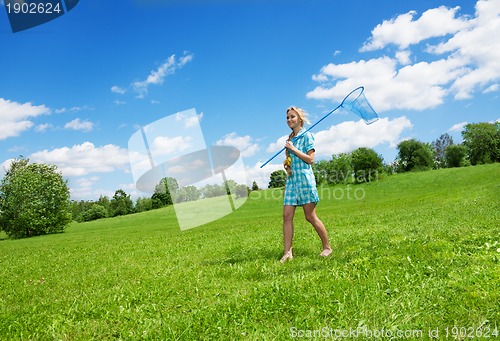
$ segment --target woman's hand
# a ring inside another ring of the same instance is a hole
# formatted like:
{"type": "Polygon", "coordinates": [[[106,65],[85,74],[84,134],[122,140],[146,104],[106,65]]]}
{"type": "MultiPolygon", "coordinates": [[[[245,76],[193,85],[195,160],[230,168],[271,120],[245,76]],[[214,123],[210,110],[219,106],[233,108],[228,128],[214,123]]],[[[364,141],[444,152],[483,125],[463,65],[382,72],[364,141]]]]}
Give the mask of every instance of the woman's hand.
{"type": "Polygon", "coordinates": [[[311,165],[314,162],[315,150],[313,149],[305,153],[302,152],[294,146],[292,141],[288,140],[285,144],[285,148],[292,152],[299,158],[303,161],[311,165]]]}
{"type": "Polygon", "coordinates": [[[294,152],[296,151],[296,147],[294,145],[292,141],[288,140],[287,140],[285,144],[285,148],[286,148],[291,151],[294,152]]]}

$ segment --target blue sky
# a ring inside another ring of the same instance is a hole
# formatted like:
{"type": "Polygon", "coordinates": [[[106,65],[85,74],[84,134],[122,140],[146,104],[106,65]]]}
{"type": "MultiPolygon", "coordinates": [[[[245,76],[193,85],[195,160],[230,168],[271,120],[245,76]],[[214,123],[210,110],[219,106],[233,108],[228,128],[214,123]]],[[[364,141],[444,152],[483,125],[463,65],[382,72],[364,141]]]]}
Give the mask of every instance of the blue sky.
{"type": "Polygon", "coordinates": [[[307,110],[313,122],[337,106],[344,96],[358,86],[364,86],[366,96],[382,119],[368,127],[351,113],[338,111],[314,129],[317,145],[317,159],[363,147],[374,148],[388,164],[396,158],[398,142],[411,137],[429,143],[448,132],[457,144],[461,139],[460,131],[465,123],[499,121],[500,59],[500,1],[410,1],[392,0],[370,1],[294,0],[158,0],[96,1],[82,0],[72,11],[50,22],[22,32],[12,33],[4,7],[0,11],[0,42],[3,64],[0,73],[0,163],[7,168],[13,158],[22,155],[33,161],[55,164],[69,182],[72,200],[97,200],[100,195],[112,196],[118,188],[135,197],[148,195],[136,190],[130,167],[128,140],[141,127],[172,114],[196,108],[206,145],[233,145],[241,151],[248,185],[255,181],[263,188],[267,186],[270,172],[281,168],[281,156],[263,168],[258,167],[282,147],[289,132],[285,119],[285,109],[293,104],[307,110]]]}

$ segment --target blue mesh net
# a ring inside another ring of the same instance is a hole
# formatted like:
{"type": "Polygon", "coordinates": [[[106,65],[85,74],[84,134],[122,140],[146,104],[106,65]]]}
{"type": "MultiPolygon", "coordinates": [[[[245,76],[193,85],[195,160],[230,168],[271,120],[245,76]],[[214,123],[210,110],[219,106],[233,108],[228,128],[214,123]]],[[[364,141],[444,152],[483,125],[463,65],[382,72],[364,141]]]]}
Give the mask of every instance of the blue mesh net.
{"type": "Polygon", "coordinates": [[[346,96],[341,105],[344,108],[354,113],[360,117],[364,120],[367,125],[373,123],[379,119],[378,116],[366,98],[364,94],[364,87],[359,87],[346,96]]]}

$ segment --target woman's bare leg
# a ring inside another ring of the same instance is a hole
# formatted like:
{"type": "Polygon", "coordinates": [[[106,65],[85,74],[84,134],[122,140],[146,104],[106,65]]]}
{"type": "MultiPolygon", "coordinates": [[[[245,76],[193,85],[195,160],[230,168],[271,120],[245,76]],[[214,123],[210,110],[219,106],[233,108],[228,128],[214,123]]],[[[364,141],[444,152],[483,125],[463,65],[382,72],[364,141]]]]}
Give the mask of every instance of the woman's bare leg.
{"type": "Polygon", "coordinates": [[[292,258],[292,244],[294,231],[293,220],[295,212],[296,207],[289,205],[284,205],[283,212],[283,231],[284,251],[284,255],[281,262],[287,261],[287,258],[292,258]]]}
{"type": "Polygon", "coordinates": [[[326,229],[322,221],[318,218],[315,210],[316,204],[314,203],[308,203],[303,206],[304,213],[307,221],[312,224],[320,238],[323,245],[323,249],[320,255],[325,257],[331,255],[332,251],[329,241],[326,229]]]}

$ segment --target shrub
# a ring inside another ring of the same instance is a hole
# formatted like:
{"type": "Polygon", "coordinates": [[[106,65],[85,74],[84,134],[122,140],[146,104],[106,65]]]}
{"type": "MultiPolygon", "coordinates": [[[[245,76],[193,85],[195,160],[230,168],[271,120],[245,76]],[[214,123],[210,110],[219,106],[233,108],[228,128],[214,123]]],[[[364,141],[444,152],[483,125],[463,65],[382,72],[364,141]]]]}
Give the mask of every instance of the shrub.
{"type": "Polygon", "coordinates": [[[20,238],[46,234],[63,232],[65,228],[72,220],[70,205],[70,197],[67,180],[63,180],[62,175],[56,171],[57,166],[35,163],[29,164],[29,159],[20,158],[13,161],[0,185],[0,227],[9,237],[20,238]]]}

